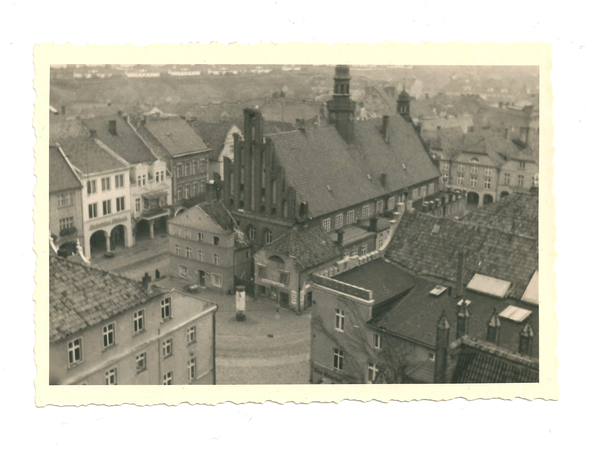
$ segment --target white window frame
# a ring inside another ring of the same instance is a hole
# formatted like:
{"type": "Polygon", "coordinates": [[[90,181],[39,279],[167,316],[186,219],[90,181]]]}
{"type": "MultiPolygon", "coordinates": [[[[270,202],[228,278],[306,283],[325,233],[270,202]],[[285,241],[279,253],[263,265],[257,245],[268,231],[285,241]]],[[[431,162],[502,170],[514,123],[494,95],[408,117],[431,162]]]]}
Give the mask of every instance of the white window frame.
{"type": "Polygon", "coordinates": [[[179,244],[175,244],[175,254],[179,256],[181,256],[181,246],[179,244]]]}
{"type": "Polygon", "coordinates": [[[412,197],[413,201],[419,198],[419,190],[418,188],[414,188],[412,192],[412,197]]]}
{"type": "Polygon", "coordinates": [[[464,181],[464,175],[459,173],[457,176],[457,185],[463,185],[464,181]]]}
{"type": "Polygon", "coordinates": [[[509,186],[510,184],[510,173],[504,173],[504,184],[502,185],[506,185],[509,186]]]}
{"type": "Polygon", "coordinates": [[[369,204],[362,206],[362,219],[366,219],[370,217],[370,206],[369,204]]]}
{"type": "Polygon", "coordinates": [[[335,311],[335,330],[339,332],[344,332],[345,320],[345,314],[343,310],[336,308],[335,311]]]}
{"type": "Polygon", "coordinates": [[[449,171],[449,164],[448,162],[444,162],[442,165],[442,170],[445,171],[449,171]]]}
{"type": "Polygon", "coordinates": [[[165,358],[170,357],[173,353],[173,343],[172,338],[170,338],[162,342],[162,357],[165,358]]]}
{"type": "Polygon", "coordinates": [[[172,318],[172,309],[171,298],[169,297],[170,298],[165,298],[161,300],[161,320],[164,321],[168,319],[172,318]]]}
{"type": "Polygon", "coordinates": [[[189,359],[187,363],[188,381],[192,381],[196,379],[197,372],[196,367],[196,358],[194,357],[190,359],[189,359]]]}
{"type": "Polygon", "coordinates": [[[343,227],[343,219],[344,215],[342,214],[338,214],[335,218],[335,228],[338,229],[342,227],[343,227]]]}
{"type": "Polygon", "coordinates": [[[139,373],[145,370],[146,370],[147,367],[146,352],[144,352],[139,354],[135,356],[136,368],[136,372],[139,373]]]}
{"type": "Polygon", "coordinates": [[[491,178],[484,178],[484,188],[488,190],[491,189],[491,178]]]}
{"type": "Polygon", "coordinates": [[[205,260],[205,255],[204,250],[200,250],[200,249],[197,251],[198,255],[198,260],[204,262],[205,260]]]}
{"type": "Polygon", "coordinates": [[[369,361],[367,365],[367,372],[368,370],[367,377],[367,384],[371,384],[375,382],[378,371],[377,366],[374,362],[369,361]]]}
{"type": "Polygon", "coordinates": [[[117,212],[124,211],[125,209],[125,196],[116,198],[116,210],[117,212]]]}
{"type": "Polygon", "coordinates": [[[460,173],[464,173],[465,169],[465,165],[463,164],[459,164],[457,167],[457,171],[460,173]]]}
{"type": "Polygon", "coordinates": [[[517,186],[519,187],[523,187],[524,183],[524,175],[518,175],[517,178],[517,186]]]}
{"type": "Polygon", "coordinates": [[[163,375],[163,385],[173,385],[173,373],[171,370],[163,375]]]}
{"type": "Polygon", "coordinates": [[[355,211],[353,210],[351,210],[347,212],[347,224],[353,224],[355,221],[355,211]]]}
{"type": "Polygon", "coordinates": [[[194,325],[187,329],[186,332],[187,343],[190,344],[196,342],[196,326],[194,325]]]}
{"type": "Polygon", "coordinates": [[[376,349],[381,349],[382,347],[382,342],[381,335],[377,333],[373,333],[373,347],[376,349]]]}
{"type": "Polygon", "coordinates": [[[116,345],[116,322],[112,322],[102,327],[102,337],[103,350],[105,350],[116,345]]]}
{"type": "Polygon", "coordinates": [[[325,232],[329,232],[330,231],[331,223],[331,219],[329,218],[325,218],[322,223],[322,227],[325,232]]]}
{"type": "Polygon", "coordinates": [[[67,359],[69,367],[74,366],[83,362],[83,338],[79,337],[68,342],[67,345],[67,351],[68,359],[67,359]],[[79,353],[79,357],[76,357],[78,351],[79,353]]]}
{"type": "Polygon", "coordinates": [[[87,181],[87,195],[91,195],[97,193],[96,180],[91,180],[87,181]]]}
{"type": "Polygon", "coordinates": [[[211,273],[211,284],[214,286],[218,287],[222,287],[222,276],[219,274],[215,273],[211,273]]]}
{"type": "Polygon", "coordinates": [[[343,350],[337,348],[333,348],[334,357],[333,358],[333,367],[334,369],[339,371],[343,371],[343,364],[344,354],[343,350]]]}
{"type": "Polygon", "coordinates": [[[427,188],[426,186],[422,186],[420,189],[420,197],[424,198],[425,197],[427,196],[427,188]]]}
{"type": "Polygon", "coordinates": [[[473,187],[477,187],[477,176],[471,176],[470,181],[470,186],[473,187]]]}
{"type": "Polygon", "coordinates": [[[109,215],[112,214],[112,201],[111,199],[107,199],[102,202],[103,206],[103,216],[109,215]]]}
{"type": "Polygon", "coordinates": [[[187,266],[183,265],[179,265],[179,276],[182,278],[188,278],[189,271],[187,266]]]}
{"type": "Polygon", "coordinates": [[[192,248],[190,247],[186,247],[186,257],[188,258],[192,258],[192,248]]]}
{"type": "Polygon", "coordinates": [[[394,211],[395,209],[395,197],[390,197],[387,203],[388,211],[394,211]]]}
{"type": "Polygon", "coordinates": [[[135,198],[135,210],[136,212],[140,212],[141,210],[141,199],[139,198],[135,198]]]}
{"type": "Polygon", "coordinates": [[[133,313],[133,326],[134,334],[138,334],[143,331],[144,331],[145,327],[145,309],[141,309],[133,313]]]}
{"type": "Polygon", "coordinates": [[[109,191],[111,190],[110,183],[110,177],[103,177],[105,178],[101,178],[101,187],[103,192],[105,191],[109,191]]]}
{"type": "Polygon", "coordinates": [[[121,173],[121,175],[115,175],[115,189],[121,188],[124,187],[124,177],[121,173]]]}
{"type": "Polygon", "coordinates": [[[117,368],[115,367],[105,372],[105,381],[106,385],[117,385],[117,368]]]}
{"type": "Polygon", "coordinates": [[[492,176],[492,169],[488,167],[489,168],[485,168],[485,173],[484,171],[485,176],[490,177],[492,176]]]}
{"type": "Polygon", "coordinates": [[[383,200],[378,200],[376,204],[376,210],[378,214],[383,214],[384,210],[384,204],[383,200]]]}
{"type": "Polygon", "coordinates": [[[215,266],[219,266],[220,262],[220,255],[215,253],[213,253],[213,263],[215,266]]]}
{"type": "Polygon", "coordinates": [[[470,171],[471,174],[478,174],[478,167],[476,166],[471,166],[470,171]]]}

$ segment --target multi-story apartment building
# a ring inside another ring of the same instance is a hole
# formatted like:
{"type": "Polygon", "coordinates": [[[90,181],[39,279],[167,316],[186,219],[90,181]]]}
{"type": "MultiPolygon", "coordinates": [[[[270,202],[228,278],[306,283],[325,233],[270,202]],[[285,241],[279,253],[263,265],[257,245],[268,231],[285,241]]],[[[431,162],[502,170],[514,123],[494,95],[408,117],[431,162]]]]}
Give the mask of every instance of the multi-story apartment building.
{"type": "Polygon", "coordinates": [[[67,160],[74,169],[83,184],[82,203],[83,220],[84,252],[88,259],[96,255],[106,253],[118,247],[129,247],[133,245],[132,233],[131,202],[129,174],[129,167],[126,162],[117,157],[97,139],[94,130],[90,130],[90,137],[73,137],[61,139],[58,146],[66,156],[67,160]]]}
{"type": "Polygon", "coordinates": [[[208,287],[227,292],[234,292],[235,278],[249,281],[252,276],[252,257],[250,243],[229,212],[220,201],[209,201],[192,207],[172,219],[169,224],[169,242],[171,258],[171,274],[200,287],[208,287]]]}
{"type": "Polygon", "coordinates": [[[50,318],[49,381],[50,385],[167,385],[214,384],[216,380],[215,363],[215,321],[216,305],[198,298],[152,286],[146,281],[140,283],[131,279],[64,259],[50,256],[50,318]]]}
{"type": "Polygon", "coordinates": [[[61,256],[68,256],[76,252],[77,241],[83,247],[85,243],[83,225],[82,192],[83,186],[73,166],[71,166],[62,150],[57,146],[49,146],[49,171],[52,175],[49,181],[49,222],[51,236],[61,256]]]}
{"type": "Polygon", "coordinates": [[[120,113],[116,115],[82,119],[83,124],[90,130],[94,130],[100,143],[118,159],[129,166],[129,175],[127,181],[130,185],[130,201],[134,223],[133,234],[134,239],[147,238],[154,238],[155,231],[161,230],[167,233],[167,222],[170,215],[170,207],[172,203],[172,191],[171,174],[167,167],[167,160],[163,154],[163,159],[146,145],[129,123],[128,118],[120,113]]]}

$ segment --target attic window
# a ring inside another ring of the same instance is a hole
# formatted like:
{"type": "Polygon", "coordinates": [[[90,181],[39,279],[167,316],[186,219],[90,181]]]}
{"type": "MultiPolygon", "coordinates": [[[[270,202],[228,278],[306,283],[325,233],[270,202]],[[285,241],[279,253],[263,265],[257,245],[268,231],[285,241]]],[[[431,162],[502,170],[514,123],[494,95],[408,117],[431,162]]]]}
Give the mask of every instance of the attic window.
{"type": "MultiPolygon", "coordinates": [[[[460,299],[462,300],[458,301],[457,305],[458,307],[462,306],[464,299],[460,299]]],[[[471,303],[471,301],[470,300],[466,300],[466,304],[468,307],[471,303]]]]}
{"type": "Polygon", "coordinates": [[[523,322],[532,313],[531,311],[514,306],[510,305],[499,314],[500,317],[505,318],[518,323],[523,322]]]}
{"type": "Polygon", "coordinates": [[[470,159],[470,162],[477,163],[479,163],[479,159],[476,157],[474,157],[470,159]]]}
{"type": "Polygon", "coordinates": [[[437,285],[434,289],[429,292],[431,296],[432,295],[437,297],[439,296],[447,290],[447,287],[446,287],[442,285],[437,285]]]}

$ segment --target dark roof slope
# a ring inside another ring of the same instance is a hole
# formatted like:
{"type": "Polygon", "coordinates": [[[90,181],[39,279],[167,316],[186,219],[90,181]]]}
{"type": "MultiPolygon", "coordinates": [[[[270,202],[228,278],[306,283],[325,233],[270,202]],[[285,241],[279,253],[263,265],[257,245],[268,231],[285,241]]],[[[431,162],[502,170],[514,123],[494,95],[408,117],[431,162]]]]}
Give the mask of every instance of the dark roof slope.
{"type": "Polygon", "coordinates": [[[116,115],[82,119],[82,121],[89,130],[95,130],[97,134],[98,139],[118,155],[131,164],[135,164],[143,162],[153,162],[157,159],[148,148],[132,129],[123,117],[116,115]],[[114,121],[116,125],[116,135],[109,133],[109,121],[114,121]]]}
{"type": "Polygon", "coordinates": [[[60,139],[59,144],[65,154],[73,165],[84,174],[98,173],[111,170],[120,169],[125,169],[128,167],[103,148],[93,139],[89,137],[74,137],[68,138],[60,139]]]}
{"type": "Polygon", "coordinates": [[[49,273],[50,343],[54,343],[65,338],[74,333],[96,324],[130,308],[147,301],[150,297],[136,281],[103,270],[72,262],[60,257],[51,256],[49,273]]]}
{"type": "Polygon", "coordinates": [[[538,268],[538,240],[508,233],[482,226],[478,226],[443,218],[438,218],[418,213],[406,213],[401,219],[396,232],[386,250],[386,256],[392,260],[420,275],[456,282],[458,253],[465,250],[465,284],[477,273],[513,283],[507,295],[512,298],[520,299],[534,273],[538,268]],[[438,233],[431,233],[437,224],[439,228],[438,233]]]}
{"type": "Polygon", "coordinates": [[[67,120],[62,116],[50,116],[49,127],[49,141],[50,145],[54,145],[62,140],[66,138],[89,137],[89,131],[77,120],[67,120]]]}
{"type": "Polygon", "coordinates": [[[178,156],[197,152],[208,151],[207,146],[185,120],[178,117],[176,118],[148,119],[145,125],[146,128],[163,147],[173,156],[178,156]]]}
{"type": "Polygon", "coordinates": [[[329,238],[325,232],[319,227],[310,227],[296,226],[288,232],[274,241],[270,244],[266,246],[269,250],[290,256],[295,258],[302,269],[307,269],[337,258],[341,258],[341,248],[329,238]]]}
{"type": "Polygon", "coordinates": [[[528,358],[509,353],[490,343],[465,339],[460,346],[455,369],[451,379],[452,383],[520,383],[539,382],[539,363],[528,358]]]}
{"type": "Polygon", "coordinates": [[[357,204],[413,185],[431,180],[439,176],[439,172],[428,156],[422,144],[411,125],[399,116],[395,115],[389,117],[389,143],[385,142],[381,133],[382,119],[376,119],[355,122],[355,140],[350,146],[342,139],[333,126],[282,133],[268,136],[274,143],[277,160],[285,169],[286,179],[296,190],[300,202],[308,202],[309,212],[314,217],[357,204]],[[381,173],[387,173],[387,180],[385,188],[381,182],[381,173]]]}
{"type": "Polygon", "coordinates": [[[463,222],[495,229],[508,233],[538,239],[539,209],[539,196],[535,190],[530,192],[515,192],[499,201],[474,210],[459,219],[463,222]]]}
{"type": "Polygon", "coordinates": [[[78,189],[82,189],[82,183],[64,157],[58,147],[50,146],[49,151],[49,171],[50,175],[49,184],[49,192],[52,193],[67,190],[78,189]]]}
{"type": "MultiPolygon", "coordinates": [[[[196,133],[205,143],[211,150],[210,160],[217,160],[220,153],[223,148],[226,137],[233,124],[227,123],[212,123],[195,120],[189,122],[189,124],[196,133]]],[[[244,128],[239,128],[240,132],[244,128]]]]}

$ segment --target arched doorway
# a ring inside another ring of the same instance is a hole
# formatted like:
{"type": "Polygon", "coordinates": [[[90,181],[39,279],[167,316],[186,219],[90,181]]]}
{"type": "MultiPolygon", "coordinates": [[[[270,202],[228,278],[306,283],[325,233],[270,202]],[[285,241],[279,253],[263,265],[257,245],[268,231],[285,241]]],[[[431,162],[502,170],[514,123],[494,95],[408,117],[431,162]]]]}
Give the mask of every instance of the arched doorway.
{"type": "Polygon", "coordinates": [[[475,192],[468,192],[467,197],[467,209],[473,209],[478,207],[479,201],[479,194],[475,192]]]}
{"type": "Polygon", "coordinates": [[[58,256],[66,258],[76,253],[77,249],[76,248],[76,244],[72,242],[68,242],[61,244],[58,250],[58,256]]]}
{"type": "Polygon", "coordinates": [[[502,199],[508,196],[509,196],[509,192],[505,191],[503,191],[502,193],[501,191],[500,198],[502,199]]]}
{"type": "Polygon", "coordinates": [[[119,248],[124,248],[126,245],[126,229],[124,225],[116,225],[112,230],[110,235],[111,247],[111,251],[119,248]]]}
{"type": "Polygon", "coordinates": [[[104,254],[109,250],[107,247],[107,234],[104,230],[99,230],[94,232],[90,238],[90,251],[92,257],[104,254]]]}
{"type": "Polygon", "coordinates": [[[483,198],[483,204],[484,206],[488,204],[493,203],[494,199],[492,195],[490,194],[485,194],[483,198]]]}

